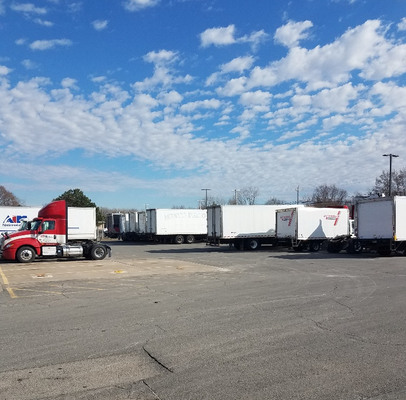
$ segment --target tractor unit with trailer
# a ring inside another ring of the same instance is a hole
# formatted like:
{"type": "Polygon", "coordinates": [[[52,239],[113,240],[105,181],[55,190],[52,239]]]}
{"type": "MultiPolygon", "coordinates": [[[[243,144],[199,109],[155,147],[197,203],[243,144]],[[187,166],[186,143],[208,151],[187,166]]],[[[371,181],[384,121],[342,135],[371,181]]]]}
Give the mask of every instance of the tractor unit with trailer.
{"type": "Polygon", "coordinates": [[[28,230],[20,231],[10,234],[5,234],[1,246],[1,255],[4,260],[16,260],[23,263],[33,262],[35,258],[65,258],[82,257],[95,260],[103,260],[107,254],[111,255],[110,247],[97,241],[96,216],[96,209],[92,207],[81,208],[75,207],[67,207],[65,200],[52,202],[39,210],[37,217],[33,219],[28,230]]]}

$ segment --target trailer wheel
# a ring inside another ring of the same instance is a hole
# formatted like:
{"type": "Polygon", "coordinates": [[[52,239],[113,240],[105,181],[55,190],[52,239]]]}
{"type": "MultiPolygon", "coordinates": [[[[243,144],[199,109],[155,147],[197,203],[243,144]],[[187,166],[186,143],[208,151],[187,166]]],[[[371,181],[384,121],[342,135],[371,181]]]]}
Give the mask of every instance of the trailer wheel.
{"type": "Polygon", "coordinates": [[[184,239],[183,235],[176,235],[175,238],[175,243],[178,244],[182,244],[184,243],[184,239]]]}
{"type": "Polygon", "coordinates": [[[362,252],[363,248],[362,244],[360,241],[356,240],[350,240],[346,249],[347,253],[352,254],[358,254],[362,252]]]}
{"type": "Polygon", "coordinates": [[[107,253],[107,250],[105,246],[98,244],[91,246],[90,255],[91,259],[96,260],[102,260],[106,257],[107,253]]]}
{"type": "Polygon", "coordinates": [[[261,245],[258,239],[247,239],[244,244],[246,249],[249,250],[255,250],[259,249],[261,245]]]}
{"type": "Polygon", "coordinates": [[[187,235],[186,238],[186,243],[191,244],[195,242],[195,237],[192,235],[187,235]]]}
{"type": "Polygon", "coordinates": [[[35,251],[32,247],[28,246],[23,246],[17,250],[16,257],[19,262],[23,263],[27,263],[31,262],[35,259],[36,255],[35,251]]]}
{"type": "Polygon", "coordinates": [[[312,252],[317,252],[319,251],[321,247],[320,242],[311,242],[309,246],[309,251],[312,252]]]}

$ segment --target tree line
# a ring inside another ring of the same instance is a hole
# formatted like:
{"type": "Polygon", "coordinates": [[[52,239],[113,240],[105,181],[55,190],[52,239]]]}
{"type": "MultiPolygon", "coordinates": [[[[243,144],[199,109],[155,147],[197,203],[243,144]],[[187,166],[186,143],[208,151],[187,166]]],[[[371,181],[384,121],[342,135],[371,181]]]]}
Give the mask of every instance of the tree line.
{"type": "MultiPolygon", "coordinates": [[[[335,185],[322,184],[316,187],[311,195],[303,198],[298,202],[316,206],[333,205],[343,205],[351,203],[348,193],[345,189],[340,188],[335,185]]],[[[375,179],[375,183],[367,195],[389,196],[389,189],[391,185],[391,195],[406,195],[406,167],[397,171],[393,170],[390,178],[388,171],[384,171],[375,179]]],[[[121,212],[138,211],[135,209],[115,209],[104,207],[99,207],[79,189],[69,189],[53,200],[66,200],[68,207],[96,207],[97,221],[104,221],[107,214],[114,212],[121,212]]],[[[227,199],[219,197],[208,196],[200,201],[200,208],[205,208],[215,205],[255,205],[260,194],[258,188],[252,187],[248,187],[240,190],[236,190],[233,196],[227,199]]],[[[0,206],[23,206],[25,203],[2,185],[0,185],[0,206]]],[[[288,202],[271,195],[271,197],[264,203],[268,205],[287,204],[288,202]]],[[[187,208],[183,206],[174,206],[171,208],[187,208]]],[[[356,193],[356,196],[361,196],[361,193],[356,193]]]]}

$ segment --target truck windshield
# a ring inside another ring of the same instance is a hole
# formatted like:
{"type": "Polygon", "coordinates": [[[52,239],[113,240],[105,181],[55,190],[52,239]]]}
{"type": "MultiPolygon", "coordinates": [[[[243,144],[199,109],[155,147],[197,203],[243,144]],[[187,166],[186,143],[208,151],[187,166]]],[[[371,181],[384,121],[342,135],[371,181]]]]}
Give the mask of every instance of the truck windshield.
{"type": "Polygon", "coordinates": [[[20,225],[18,229],[18,231],[23,231],[32,229],[31,228],[31,221],[23,220],[20,225]]]}
{"type": "Polygon", "coordinates": [[[34,230],[38,230],[39,227],[42,221],[40,220],[35,220],[31,222],[31,228],[29,229],[34,230]]]}

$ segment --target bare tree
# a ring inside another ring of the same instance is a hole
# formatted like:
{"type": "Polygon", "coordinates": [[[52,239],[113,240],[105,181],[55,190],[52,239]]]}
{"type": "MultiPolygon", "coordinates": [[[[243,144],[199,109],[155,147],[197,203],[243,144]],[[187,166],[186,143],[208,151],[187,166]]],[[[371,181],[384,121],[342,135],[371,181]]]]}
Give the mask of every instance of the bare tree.
{"type": "Polygon", "coordinates": [[[4,186],[0,186],[0,206],[21,206],[22,204],[21,200],[16,197],[13,193],[7,190],[4,186]]]}
{"type": "Polygon", "coordinates": [[[248,188],[244,188],[239,191],[237,195],[237,199],[239,205],[240,204],[254,205],[256,201],[256,199],[259,195],[259,188],[249,187],[248,188]]]}
{"type": "Polygon", "coordinates": [[[277,197],[272,197],[268,199],[265,203],[265,205],[276,205],[287,204],[287,202],[276,198],[277,197]]]}
{"type": "MultiPolygon", "coordinates": [[[[397,171],[392,171],[392,175],[391,192],[392,195],[406,195],[406,169],[404,168],[397,171]]],[[[389,196],[389,172],[385,171],[382,171],[381,175],[376,178],[374,187],[372,189],[373,194],[389,196]]]]}
{"type": "Polygon", "coordinates": [[[344,205],[347,200],[348,194],[346,190],[339,188],[335,185],[330,185],[324,184],[317,187],[310,198],[306,199],[306,202],[309,202],[316,206],[337,205],[344,205]]]}

